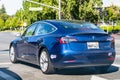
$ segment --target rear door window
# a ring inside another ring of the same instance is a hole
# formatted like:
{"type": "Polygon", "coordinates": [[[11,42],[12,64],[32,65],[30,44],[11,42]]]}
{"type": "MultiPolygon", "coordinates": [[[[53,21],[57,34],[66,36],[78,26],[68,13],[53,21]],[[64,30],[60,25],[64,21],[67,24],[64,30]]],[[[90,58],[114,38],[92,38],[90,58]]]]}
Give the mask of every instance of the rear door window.
{"type": "Polygon", "coordinates": [[[35,32],[35,35],[43,35],[48,34],[54,32],[57,28],[51,25],[52,24],[44,23],[39,23],[35,32]]]}

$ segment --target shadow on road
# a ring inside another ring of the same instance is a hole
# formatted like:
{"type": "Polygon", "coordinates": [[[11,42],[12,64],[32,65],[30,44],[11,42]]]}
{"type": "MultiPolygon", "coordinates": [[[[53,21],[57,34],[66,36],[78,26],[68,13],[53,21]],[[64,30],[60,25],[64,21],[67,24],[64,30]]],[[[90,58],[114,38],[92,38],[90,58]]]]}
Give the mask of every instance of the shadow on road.
{"type": "Polygon", "coordinates": [[[99,71],[95,70],[95,68],[91,67],[82,68],[70,69],[63,69],[58,71],[57,74],[62,75],[88,75],[101,74],[106,74],[115,72],[119,71],[119,68],[115,66],[111,66],[107,72],[103,73],[99,71]]]}
{"type": "MultiPolygon", "coordinates": [[[[88,75],[101,74],[106,74],[115,72],[119,71],[119,67],[113,66],[111,66],[108,71],[108,72],[103,73],[102,71],[102,73],[96,70],[94,70],[96,69],[92,67],[78,68],[64,69],[57,70],[55,74],[62,75],[88,75]]],[[[20,61],[21,64],[31,67],[38,69],[40,69],[40,67],[39,66],[28,63],[20,61]]],[[[53,73],[53,75],[54,75],[54,74],[53,73]]]]}
{"type": "Polygon", "coordinates": [[[0,80],[22,80],[22,78],[20,76],[13,72],[9,70],[7,69],[9,68],[0,68],[0,80]]]}
{"type": "Polygon", "coordinates": [[[10,50],[8,49],[3,49],[5,50],[0,50],[0,52],[8,52],[10,50]]]}
{"type": "Polygon", "coordinates": [[[31,67],[38,69],[39,69],[41,68],[37,65],[36,65],[29,63],[21,61],[18,62],[18,63],[31,67]]]}

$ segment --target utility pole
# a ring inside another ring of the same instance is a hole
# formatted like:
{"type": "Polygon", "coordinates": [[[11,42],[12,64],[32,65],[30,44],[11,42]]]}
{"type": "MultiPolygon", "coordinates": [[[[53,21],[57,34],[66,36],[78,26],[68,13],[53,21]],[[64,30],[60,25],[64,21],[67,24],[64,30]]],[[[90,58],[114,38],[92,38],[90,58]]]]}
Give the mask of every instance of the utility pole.
{"type": "Polygon", "coordinates": [[[103,12],[102,19],[103,23],[105,23],[104,18],[104,12],[105,8],[106,7],[102,6],[102,14],[103,12]]]}
{"type": "Polygon", "coordinates": [[[59,0],[58,7],[59,11],[58,16],[59,14],[59,21],[61,18],[61,0],[59,0]]]}

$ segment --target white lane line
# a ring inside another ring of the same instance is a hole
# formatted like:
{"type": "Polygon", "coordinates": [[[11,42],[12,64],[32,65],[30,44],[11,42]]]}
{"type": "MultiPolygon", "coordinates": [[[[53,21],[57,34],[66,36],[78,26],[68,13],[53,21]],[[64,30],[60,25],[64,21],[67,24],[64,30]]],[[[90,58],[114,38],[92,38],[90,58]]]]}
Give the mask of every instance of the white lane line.
{"type": "Polygon", "coordinates": [[[116,55],[116,57],[120,57],[120,55],[116,55]]]}
{"type": "MultiPolygon", "coordinates": [[[[112,65],[115,66],[120,67],[120,64],[113,63],[112,65]]],[[[116,59],[118,59],[120,56],[120,55],[116,55],[116,59]]]]}
{"type": "Polygon", "coordinates": [[[111,64],[114,66],[120,67],[120,64],[111,64]]]}
{"type": "Polygon", "coordinates": [[[0,63],[0,65],[4,65],[13,64],[10,62],[6,62],[4,63],[0,63]]]}
{"type": "MultiPolygon", "coordinates": [[[[103,78],[93,75],[90,80],[109,80],[104,78],[103,78]]],[[[120,67],[120,65],[118,64],[111,64],[114,66],[120,67]]],[[[120,79],[114,79],[116,80],[120,80],[120,79]]]]}
{"type": "Polygon", "coordinates": [[[4,78],[6,80],[18,80],[13,77],[1,71],[0,72],[0,77],[4,78]]]}
{"type": "Polygon", "coordinates": [[[90,80],[109,80],[107,79],[106,79],[93,75],[90,80]]]}

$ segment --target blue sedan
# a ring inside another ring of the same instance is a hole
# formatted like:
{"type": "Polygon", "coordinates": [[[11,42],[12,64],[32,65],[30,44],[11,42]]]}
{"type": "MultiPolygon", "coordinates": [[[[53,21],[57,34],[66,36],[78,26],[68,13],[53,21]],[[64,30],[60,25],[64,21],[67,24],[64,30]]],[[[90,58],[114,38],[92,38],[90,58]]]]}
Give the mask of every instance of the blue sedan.
{"type": "Polygon", "coordinates": [[[108,70],[108,69],[114,61],[115,57],[115,53],[114,38],[102,30],[98,28],[98,27],[91,23],[86,22],[58,20],[44,20],[42,21],[38,21],[32,24],[26,29],[24,33],[10,43],[10,48],[9,53],[10,59],[12,63],[16,63],[18,61],[23,61],[37,65],[39,65],[43,73],[47,74],[55,72],[56,69],[70,68],[87,67],[96,67],[94,68],[102,72],[104,71],[104,72],[108,70]]]}

